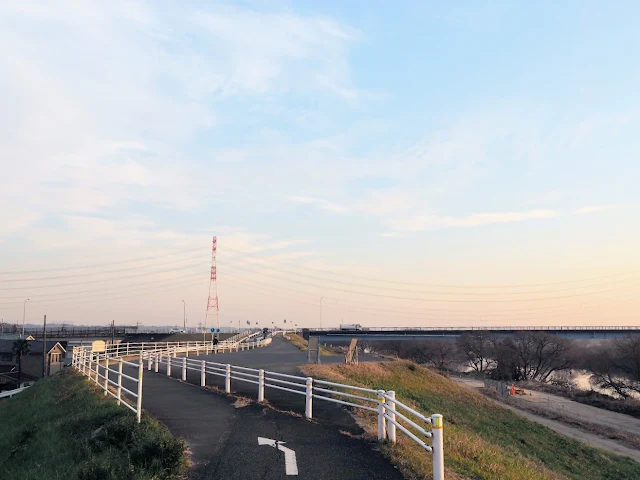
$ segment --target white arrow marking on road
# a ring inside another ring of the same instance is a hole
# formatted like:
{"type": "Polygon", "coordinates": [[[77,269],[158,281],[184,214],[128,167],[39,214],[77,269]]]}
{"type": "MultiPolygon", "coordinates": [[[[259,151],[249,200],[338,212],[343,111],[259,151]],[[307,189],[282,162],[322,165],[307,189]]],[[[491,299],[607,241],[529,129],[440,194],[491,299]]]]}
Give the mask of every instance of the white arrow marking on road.
{"type": "Polygon", "coordinates": [[[297,476],[298,472],[296,456],[295,451],[283,446],[284,442],[266,438],[258,437],[258,444],[271,446],[272,448],[276,448],[280,451],[284,453],[285,457],[285,467],[286,475],[293,475],[297,476]]]}

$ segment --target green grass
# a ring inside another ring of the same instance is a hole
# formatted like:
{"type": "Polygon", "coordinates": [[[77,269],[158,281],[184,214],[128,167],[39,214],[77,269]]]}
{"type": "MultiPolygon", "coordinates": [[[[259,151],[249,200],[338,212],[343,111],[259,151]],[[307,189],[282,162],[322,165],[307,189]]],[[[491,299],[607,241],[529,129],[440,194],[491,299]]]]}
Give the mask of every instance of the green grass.
{"type": "Polygon", "coordinates": [[[38,382],[32,387],[8,400],[0,402],[0,478],[27,480],[53,479],[76,480],[122,480],[171,479],[178,478],[185,471],[186,461],[183,442],[170,434],[167,428],[147,415],[143,415],[141,424],[137,423],[135,415],[129,410],[116,404],[112,397],[106,397],[84,378],[71,372],[65,372],[38,382]]]}
{"type": "MultiPolygon", "coordinates": [[[[358,365],[308,365],[301,368],[310,376],[377,389],[395,390],[397,398],[425,413],[441,413],[444,417],[445,459],[447,478],[517,480],[532,479],[590,479],[597,480],[640,479],[640,464],[628,458],[609,454],[555,433],[546,427],[523,418],[477,393],[459,385],[427,369],[405,361],[377,364],[362,363],[358,365]]],[[[399,442],[395,447],[388,445],[383,449],[409,478],[431,478],[431,457],[399,431],[399,442]]],[[[355,413],[375,432],[375,415],[355,413]]]]}

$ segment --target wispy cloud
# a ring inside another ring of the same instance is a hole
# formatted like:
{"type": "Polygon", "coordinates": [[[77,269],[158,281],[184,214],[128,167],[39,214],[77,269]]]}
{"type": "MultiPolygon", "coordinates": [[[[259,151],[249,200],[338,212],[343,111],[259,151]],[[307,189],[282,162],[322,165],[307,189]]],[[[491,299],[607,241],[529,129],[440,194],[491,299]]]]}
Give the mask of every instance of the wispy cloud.
{"type": "Polygon", "coordinates": [[[335,213],[342,214],[347,213],[351,210],[348,207],[334,203],[330,201],[322,199],[312,197],[304,196],[291,196],[287,199],[294,203],[309,205],[311,205],[319,209],[335,213]]]}
{"type": "Polygon", "coordinates": [[[551,210],[532,210],[534,211],[520,212],[483,213],[460,217],[429,215],[418,215],[401,219],[391,222],[392,230],[402,232],[413,232],[455,227],[471,227],[495,224],[519,222],[536,219],[544,219],[556,217],[558,213],[551,210]]]}
{"type": "Polygon", "coordinates": [[[611,209],[615,207],[615,205],[601,205],[597,206],[589,206],[580,208],[576,210],[575,211],[576,214],[583,214],[596,213],[604,211],[611,209]]]}

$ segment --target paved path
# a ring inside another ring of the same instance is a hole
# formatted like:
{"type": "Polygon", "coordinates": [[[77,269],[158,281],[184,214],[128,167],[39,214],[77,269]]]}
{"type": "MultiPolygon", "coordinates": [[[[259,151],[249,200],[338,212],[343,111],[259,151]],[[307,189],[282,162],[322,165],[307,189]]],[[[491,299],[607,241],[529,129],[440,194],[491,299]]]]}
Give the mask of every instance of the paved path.
{"type": "MultiPolygon", "coordinates": [[[[254,403],[238,402],[234,398],[166,377],[164,365],[160,373],[144,371],[143,408],[168,426],[172,433],[185,439],[189,447],[193,464],[189,477],[193,479],[253,479],[272,480],[296,477],[286,476],[284,453],[268,445],[258,445],[258,437],[287,442],[282,445],[295,451],[299,478],[315,480],[399,480],[404,477],[375,449],[375,444],[344,434],[341,430],[356,434],[363,432],[342,408],[330,402],[314,401],[314,417],[312,421],[254,403]]],[[[201,359],[249,367],[256,366],[285,373],[297,373],[297,365],[306,361],[306,354],[282,339],[274,339],[271,346],[249,351],[197,357],[201,359]]],[[[265,397],[275,408],[304,414],[304,396],[266,388],[265,397]]],[[[232,391],[255,398],[258,388],[254,385],[232,380],[232,391]]],[[[207,374],[207,385],[223,386],[223,378],[207,374]]],[[[189,371],[188,383],[199,384],[200,373],[189,371]]],[[[172,377],[181,377],[181,369],[173,367],[172,377]]],[[[342,357],[333,357],[332,361],[342,362],[342,357]]]]}

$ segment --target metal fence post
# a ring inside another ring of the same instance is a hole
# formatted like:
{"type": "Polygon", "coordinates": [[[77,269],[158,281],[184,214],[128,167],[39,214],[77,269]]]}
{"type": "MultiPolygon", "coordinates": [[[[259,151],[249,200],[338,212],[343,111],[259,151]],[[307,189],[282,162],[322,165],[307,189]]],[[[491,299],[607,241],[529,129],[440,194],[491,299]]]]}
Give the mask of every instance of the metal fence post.
{"type": "Polygon", "coordinates": [[[395,412],[396,408],[395,401],[395,391],[387,391],[387,396],[389,397],[386,402],[386,406],[388,414],[389,419],[393,421],[388,422],[387,430],[388,438],[391,443],[396,444],[396,425],[392,422],[396,420],[395,412]]]}
{"type": "Polygon", "coordinates": [[[264,400],[264,389],[265,377],[264,370],[260,368],[259,372],[258,389],[258,402],[263,402],[264,400]]]}
{"type": "Polygon", "coordinates": [[[205,360],[202,360],[201,365],[201,387],[205,387],[206,383],[206,364],[205,360]]]}
{"type": "Polygon", "coordinates": [[[143,374],[144,367],[142,353],[140,353],[139,362],[138,382],[137,411],[137,421],[139,424],[141,420],[142,398],[143,374]]]}
{"type": "Polygon", "coordinates": [[[128,357],[129,353],[129,343],[127,343],[126,346],[126,354],[128,357]]]}
{"type": "Polygon", "coordinates": [[[306,382],[306,395],[305,414],[306,418],[312,419],[312,410],[313,384],[313,380],[311,377],[307,377],[306,382]]]}
{"type": "Polygon", "coordinates": [[[231,365],[227,363],[226,367],[225,388],[225,392],[227,393],[231,393],[231,365]]]}
{"type": "Polygon", "coordinates": [[[105,375],[104,388],[105,390],[104,395],[106,396],[108,395],[109,379],[109,361],[108,357],[105,357],[105,375]]]}
{"type": "Polygon", "coordinates": [[[171,358],[173,358],[169,355],[167,358],[167,368],[166,372],[167,376],[171,376],[171,358]]]}
{"type": "Polygon", "coordinates": [[[444,468],[443,445],[443,418],[441,414],[432,414],[432,437],[433,459],[433,480],[444,480],[444,468]]]}
{"type": "Polygon", "coordinates": [[[187,380],[187,358],[185,357],[183,357],[182,368],[182,380],[185,381],[187,380]]]}
{"type": "Polygon", "coordinates": [[[121,403],[122,383],[123,361],[122,359],[119,359],[118,375],[117,392],[117,397],[118,405],[122,404],[121,403]]]}
{"type": "Polygon", "coordinates": [[[378,440],[383,441],[386,436],[386,420],[384,415],[385,413],[385,404],[384,391],[380,389],[377,393],[378,403],[378,440]]]}
{"type": "Polygon", "coordinates": [[[148,370],[151,371],[152,367],[152,356],[150,352],[148,352],[148,370]]]}
{"type": "Polygon", "coordinates": [[[159,366],[162,356],[162,354],[158,352],[156,352],[155,355],[155,372],[158,373],[159,371],[159,366]]]}

